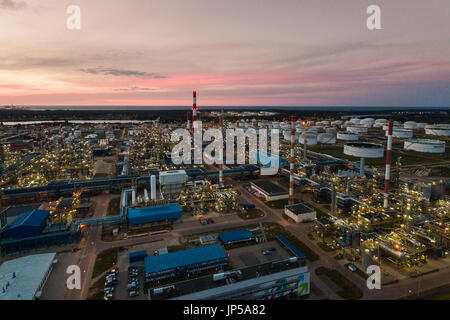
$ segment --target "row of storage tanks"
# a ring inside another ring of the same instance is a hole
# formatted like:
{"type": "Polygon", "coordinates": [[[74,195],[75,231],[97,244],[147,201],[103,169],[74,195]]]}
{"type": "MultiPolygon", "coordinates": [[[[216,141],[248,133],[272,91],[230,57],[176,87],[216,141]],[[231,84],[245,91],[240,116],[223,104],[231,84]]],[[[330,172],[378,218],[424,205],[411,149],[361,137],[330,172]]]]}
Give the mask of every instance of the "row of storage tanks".
{"type": "MultiPolygon", "coordinates": [[[[328,121],[330,120],[296,122],[295,127],[296,131],[295,136],[295,140],[302,144],[312,145],[321,144],[335,144],[337,139],[346,142],[357,141],[360,134],[367,133],[369,128],[383,128],[387,137],[388,123],[388,119],[377,119],[369,118],[359,119],[353,118],[346,121],[340,120],[328,121]],[[346,131],[338,131],[338,127],[345,128],[346,131]]],[[[395,138],[405,139],[404,144],[404,149],[422,152],[440,153],[445,152],[445,141],[425,139],[413,139],[413,130],[418,129],[425,129],[426,134],[442,136],[450,136],[450,125],[445,124],[441,125],[431,125],[424,123],[420,123],[413,121],[408,121],[402,124],[398,121],[394,121],[393,136],[395,138]]],[[[288,122],[272,122],[269,124],[266,122],[256,122],[256,120],[246,122],[242,121],[230,127],[235,127],[248,128],[256,125],[260,128],[269,127],[275,129],[279,129],[283,134],[283,138],[289,142],[291,139],[291,124],[288,122]]]]}

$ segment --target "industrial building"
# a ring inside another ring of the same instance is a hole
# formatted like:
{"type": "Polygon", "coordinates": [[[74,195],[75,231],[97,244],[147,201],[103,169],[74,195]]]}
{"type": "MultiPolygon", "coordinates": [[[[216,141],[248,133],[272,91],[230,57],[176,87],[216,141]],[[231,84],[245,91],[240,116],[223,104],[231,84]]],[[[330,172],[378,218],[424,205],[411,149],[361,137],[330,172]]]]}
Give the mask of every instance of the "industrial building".
{"type": "Polygon", "coordinates": [[[305,266],[304,261],[295,257],[274,261],[224,272],[218,273],[180,282],[170,285],[149,290],[148,299],[153,300],[169,299],[176,300],[267,300],[285,297],[296,297],[308,295],[310,292],[310,274],[307,266],[305,266]]]}
{"type": "Polygon", "coordinates": [[[184,276],[216,268],[220,269],[224,267],[228,264],[228,257],[226,253],[218,243],[214,245],[204,246],[191,249],[183,250],[170,253],[163,255],[152,256],[145,258],[145,277],[147,282],[156,281],[180,276],[184,276]]]}
{"type": "Polygon", "coordinates": [[[167,221],[170,221],[181,218],[182,209],[179,204],[170,204],[168,205],[150,207],[131,209],[128,210],[128,220],[130,225],[138,225],[148,223],[167,221]]]}
{"type": "Polygon", "coordinates": [[[255,238],[254,234],[250,231],[246,229],[239,229],[241,230],[236,230],[225,232],[219,233],[218,238],[224,246],[225,245],[233,244],[250,241],[254,241],[256,239],[255,238]]]}
{"type": "Polygon", "coordinates": [[[0,300],[34,300],[39,299],[46,282],[52,270],[54,262],[56,264],[55,253],[47,253],[45,254],[30,255],[12,260],[7,261],[0,265],[0,300]]]}
{"type": "Polygon", "coordinates": [[[309,221],[312,221],[316,219],[316,211],[301,203],[290,205],[289,205],[285,207],[284,213],[289,217],[295,221],[297,223],[309,221]]]}
{"type": "Polygon", "coordinates": [[[271,201],[283,199],[287,199],[289,195],[287,191],[286,191],[281,187],[270,181],[266,180],[262,180],[260,181],[255,181],[251,182],[251,188],[263,195],[267,201],[271,201]]]}
{"type": "Polygon", "coordinates": [[[2,239],[24,238],[36,236],[40,234],[43,231],[47,224],[47,220],[49,216],[49,211],[43,210],[38,210],[36,209],[31,211],[23,213],[9,225],[6,226],[2,231],[2,239]]]}

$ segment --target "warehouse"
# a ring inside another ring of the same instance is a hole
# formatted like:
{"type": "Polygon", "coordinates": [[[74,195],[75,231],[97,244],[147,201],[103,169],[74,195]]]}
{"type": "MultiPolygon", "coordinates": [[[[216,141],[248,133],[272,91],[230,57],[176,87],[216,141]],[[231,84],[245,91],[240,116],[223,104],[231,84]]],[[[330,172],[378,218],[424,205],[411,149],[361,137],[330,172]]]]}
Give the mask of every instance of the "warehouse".
{"type": "Polygon", "coordinates": [[[43,209],[43,205],[38,204],[34,204],[32,205],[28,205],[12,206],[8,207],[2,211],[0,213],[0,228],[4,227],[4,226],[12,224],[14,220],[22,214],[28,212],[32,211],[36,209],[43,209]]]}
{"type": "Polygon", "coordinates": [[[154,281],[176,277],[211,269],[222,268],[228,264],[228,257],[226,253],[218,243],[214,245],[206,246],[185,250],[178,251],[162,255],[152,256],[145,258],[145,269],[146,281],[154,281]]]}
{"type": "Polygon", "coordinates": [[[310,293],[310,274],[308,268],[301,259],[293,256],[286,259],[277,260],[214,274],[175,283],[169,286],[149,289],[149,300],[161,300],[165,299],[182,300],[264,300],[281,298],[286,297],[295,297],[304,296],[310,293]]]}
{"type": "Polygon", "coordinates": [[[308,221],[311,221],[316,219],[316,212],[312,209],[305,205],[301,203],[290,205],[289,205],[285,207],[284,213],[289,217],[295,221],[297,223],[308,221]]]}
{"type": "Polygon", "coordinates": [[[136,225],[155,222],[160,222],[168,220],[173,220],[181,218],[182,209],[179,204],[172,204],[160,206],[131,209],[128,210],[128,217],[130,225],[136,225]]]}
{"type": "Polygon", "coordinates": [[[266,201],[271,201],[283,199],[287,199],[288,197],[288,192],[281,187],[277,185],[270,181],[264,180],[260,181],[257,181],[251,182],[251,188],[255,190],[259,193],[263,195],[265,197],[266,201]]]}
{"type": "Polygon", "coordinates": [[[42,231],[47,226],[47,220],[49,216],[49,211],[43,210],[38,210],[36,209],[31,211],[23,213],[14,220],[11,224],[6,226],[2,232],[3,238],[5,239],[20,238],[24,238],[36,236],[40,235],[42,231]]]}
{"type": "Polygon", "coordinates": [[[233,244],[250,241],[254,241],[255,237],[252,232],[246,229],[239,229],[241,230],[236,230],[225,232],[219,233],[218,237],[222,244],[226,245],[227,244],[233,244]]]}
{"type": "Polygon", "coordinates": [[[40,297],[44,286],[52,270],[56,254],[54,253],[31,255],[4,262],[0,267],[0,286],[2,289],[0,292],[0,300],[34,300],[40,297]]]}

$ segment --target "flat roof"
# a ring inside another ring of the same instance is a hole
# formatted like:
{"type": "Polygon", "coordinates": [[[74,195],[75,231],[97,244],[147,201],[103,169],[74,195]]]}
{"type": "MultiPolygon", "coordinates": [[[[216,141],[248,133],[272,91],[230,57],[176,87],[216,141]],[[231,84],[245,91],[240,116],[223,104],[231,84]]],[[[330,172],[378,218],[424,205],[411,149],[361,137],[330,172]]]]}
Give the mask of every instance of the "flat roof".
{"type": "Polygon", "coordinates": [[[299,250],[287,239],[283,236],[277,236],[276,238],[292,253],[296,256],[301,259],[305,259],[305,255],[299,250]]]}
{"type": "Polygon", "coordinates": [[[314,212],[316,211],[314,210],[302,203],[298,203],[298,204],[287,205],[286,208],[286,209],[290,210],[293,214],[298,215],[314,212]]]}
{"type": "Polygon", "coordinates": [[[252,181],[251,184],[252,184],[260,189],[269,195],[277,195],[286,194],[289,192],[285,190],[280,186],[270,181],[266,180],[262,180],[260,181],[252,181]]]}
{"type": "Polygon", "coordinates": [[[228,258],[227,254],[219,244],[213,244],[215,245],[204,246],[191,249],[183,250],[162,255],[150,256],[145,259],[145,270],[146,274],[157,272],[200,263],[219,259],[228,258]]]}
{"type": "Polygon", "coordinates": [[[42,291],[42,284],[45,279],[47,272],[51,267],[57,253],[47,253],[45,254],[41,254],[31,255],[4,262],[0,267],[0,300],[33,300],[40,289],[42,291]],[[5,292],[1,289],[5,287],[5,292]],[[15,278],[12,277],[15,272],[15,278]]]}
{"type": "MultiPolygon", "coordinates": [[[[157,288],[152,288],[150,292],[150,297],[152,300],[173,299],[185,299],[189,298],[196,299],[210,297],[215,294],[225,293],[225,287],[229,290],[236,289],[227,285],[227,281],[223,279],[215,281],[213,275],[207,275],[205,276],[182,281],[168,285],[167,286],[173,285],[175,289],[170,293],[155,294],[154,291],[157,288]],[[205,297],[204,295],[207,290],[209,291],[205,297]],[[216,290],[215,292],[211,292],[212,288],[216,290]]],[[[265,276],[276,274],[284,271],[293,270],[298,271],[299,267],[304,272],[309,271],[303,260],[299,260],[287,263],[288,258],[256,265],[248,266],[230,271],[225,271],[231,273],[230,278],[234,278],[233,273],[241,272],[242,276],[239,281],[235,282],[232,284],[247,285],[252,285],[245,282],[248,280],[253,280],[264,279],[265,276]]]]}
{"type": "Polygon", "coordinates": [[[249,240],[254,238],[254,236],[252,232],[246,229],[238,229],[240,230],[236,230],[225,232],[220,233],[218,236],[221,242],[224,243],[234,242],[241,241],[249,240]]]}

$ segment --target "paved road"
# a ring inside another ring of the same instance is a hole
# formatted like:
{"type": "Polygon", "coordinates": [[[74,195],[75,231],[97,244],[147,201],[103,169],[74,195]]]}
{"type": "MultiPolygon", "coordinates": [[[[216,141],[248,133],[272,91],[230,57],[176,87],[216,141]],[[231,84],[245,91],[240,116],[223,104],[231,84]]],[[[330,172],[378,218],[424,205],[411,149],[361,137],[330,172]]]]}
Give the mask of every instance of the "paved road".
{"type": "MultiPolygon", "coordinates": [[[[101,226],[90,226],[86,237],[86,232],[84,232],[81,242],[81,249],[78,253],[78,261],[77,265],[80,267],[82,274],[81,283],[81,290],[67,290],[66,299],[71,300],[79,300],[86,299],[90,284],[89,282],[91,278],[96,256],[99,251],[97,249],[97,243],[101,236],[101,226]]],[[[112,198],[116,197],[116,195],[102,194],[91,199],[97,203],[93,217],[98,218],[106,215],[109,202],[112,198]]]]}
{"type": "MultiPolygon", "coordinates": [[[[272,209],[266,206],[263,201],[249,193],[240,183],[234,183],[234,187],[241,192],[241,198],[250,203],[254,203],[256,207],[265,213],[264,217],[248,220],[241,220],[235,216],[215,218],[216,223],[203,226],[199,225],[197,220],[175,224],[172,232],[153,236],[128,239],[111,242],[105,242],[101,240],[101,227],[91,227],[87,237],[81,245],[83,249],[79,252],[79,265],[83,273],[81,291],[74,290],[67,295],[67,299],[86,299],[96,256],[99,252],[112,247],[126,247],[158,240],[166,240],[197,233],[212,232],[222,229],[241,227],[262,222],[271,222],[278,223],[317,253],[320,257],[319,261],[308,263],[311,274],[311,282],[320,289],[325,296],[331,299],[340,299],[323,280],[315,275],[314,271],[318,266],[323,266],[337,270],[362,290],[365,299],[397,299],[403,297],[409,293],[413,293],[430,289],[448,282],[449,276],[449,271],[443,271],[416,279],[408,279],[387,287],[382,290],[369,290],[366,285],[366,281],[358,275],[348,270],[342,263],[334,259],[332,255],[324,251],[314,242],[307,237],[309,231],[307,224],[291,224],[281,217],[282,211],[272,209]]],[[[109,200],[114,196],[105,194],[98,197],[94,217],[105,216],[109,200]]],[[[301,199],[298,193],[296,198],[301,199]]],[[[309,202],[311,199],[303,199],[309,202]]]]}

